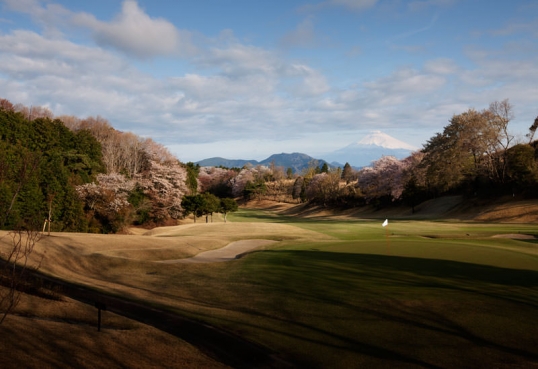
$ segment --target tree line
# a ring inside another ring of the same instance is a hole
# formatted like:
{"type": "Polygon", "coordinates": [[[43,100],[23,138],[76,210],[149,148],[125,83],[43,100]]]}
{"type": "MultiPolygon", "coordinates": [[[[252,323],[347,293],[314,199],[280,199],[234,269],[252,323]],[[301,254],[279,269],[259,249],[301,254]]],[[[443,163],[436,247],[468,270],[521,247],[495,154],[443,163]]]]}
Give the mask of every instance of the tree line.
{"type": "Polygon", "coordinates": [[[225,168],[202,168],[198,177],[201,187],[208,191],[227,191],[235,197],[246,200],[259,199],[301,203],[306,202],[329,206],[341,206],[348,207],[368,205],[379,207],[402,203],[413,208],[425,200],[449,194],[458,194],[486,198],[506,195],[532,197],[538,197],[538,141],[534,141],[534,135],[538,126],[538,118],[530,125],[525,142],[516,142],[509,129],[509,123],[513,118],[513,108],[508,100],[491,103],[488,108],[481,111],[471,109],[453,116],[443,130],[429,139],[422,149],[401,160],[391,156],[381,157],[369,166],[355,171],[348,163],[342,168],[331,169],[319,167],[312,167],[292,177],[286,174],[283,167],[268,166],[243,167],[238,173],[225,168]]]}
{"type": "Polygon", "coordinates": [[[513,109],[508,100],[493,103],[482,111],[471,109],[452,117],[442,131],[429,139],[422,149],[401,160],[388,156],[379,159],[370,166],[355,171],[348,163],[342,168],[330,168],[326,166],[313,166],[299,173],[272,164],[268,166],[246,166],[242,168],[204,167],[191,163],[182,163],[163,146],[148,138],[141,138],[132,133],[116,131],[103,117],[78,118],[73,116],[55,116],[46,108],[15,105],[4,99],[0,100],[0,228],[9,229],[34,222],[34,227],[49,219],[53,231],[69,231],[110,233],[119,232],[132,225],[149,227],[172,224],[189,215],[210,217],[215,212],[226,214],[236,209],[230,199],[246,201],[254,199],[348,207],[370,205],[381,207],[393,204],[403,204],[414,207],[424,200],[448,194],[460,194],[485,197],[507,195],[538,196],[538,144],[534,139],[538,118],[530,126],[526,142],[516,142],[508,127],[513,117],[513,109]]]}
{"type": "MultiPolygon", "coordinates": [[[[199,196],[198,167],[191,163],[183,164],[162,145],[149,138],[142,138],[130,132],[122,132],[114,129],[106,119],[98,116],[81,119],[73,116],[54,116],[50,110],[44,107],[28,107],[0,98],[0,225],[0,229],[13,229],[21,227],[36,229],[45,221],[55,231],[69,231],[103,233],[118,233],[133,225],[148,227],[176,224],[178,220],[190,214],[200,214],[182,206],[182,202],[186,196],[199,196]]],[[[213,212],[232,211],[228,199],[213,212]]]]}

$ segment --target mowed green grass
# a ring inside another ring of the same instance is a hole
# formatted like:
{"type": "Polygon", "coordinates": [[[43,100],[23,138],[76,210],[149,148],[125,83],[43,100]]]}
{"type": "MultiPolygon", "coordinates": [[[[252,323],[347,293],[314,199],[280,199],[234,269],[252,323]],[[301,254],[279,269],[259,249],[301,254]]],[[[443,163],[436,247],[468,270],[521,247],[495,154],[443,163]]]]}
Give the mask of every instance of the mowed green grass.
{"type": "Polygon", "coordinates": [[[342,221],[283,218],[262,211],[244,210],[230,217],[233,222],[251,222],[255,221],[285,223],[331,236],[333,240],[284,240],[272,249],[253,253],[237,261],[196,268],[196,279],[203,275],[198,297],[208,305],[197,311],[195,316],[238,333],[283,354],[291,361],[305,367],[347,368],[356,367],[519,367],[538,366],[538,244],[528,240],[516,240],[491,237],[500,234],[533,234],[537,232],[536,225],[512,225],[463,223],[390,221],[388,228],[383,228],[380,221],[342,221]]]}
{"type": "MultiPolygon", "coordinates": [[[[273,350],[283,358],[300,367],[317,368],[392,368],[396,367],[463,368],[517,368],[538,367],[538,245],[536,241],[492,237],[501,234],[538,234],[538,227],[532,224],[510,225],[423,221],[390,221],[387,228],[381,226],[382,221],[313,219],[285,217],[259,210],[242,210],[228,216],[231,223],[210,226],[203,223],[183,229],[179,227],[164,236],[202,248],[240,239],[265,238],[279,241],[266,249],[253,252],[235,261],[209,264],[157,264],[149,260],[115,259],[104,252],[88,254],[86,263],[107,263],[99,273],[92,267],[92,278],[106,281],[115,293],[139,299],[231,331],[273,350]]],[[[153,249],[148,236],[148,254],[153,249]]],[[[127,248],[122,256],[130,255],[127,248]]]]}

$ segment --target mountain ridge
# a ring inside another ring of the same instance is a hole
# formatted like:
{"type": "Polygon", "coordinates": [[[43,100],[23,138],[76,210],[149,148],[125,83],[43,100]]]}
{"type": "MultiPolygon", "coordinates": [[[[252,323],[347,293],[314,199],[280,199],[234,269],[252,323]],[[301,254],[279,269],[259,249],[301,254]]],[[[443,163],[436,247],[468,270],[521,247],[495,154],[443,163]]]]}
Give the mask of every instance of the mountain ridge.
{"type": "Polygon", "coordinates": [[[300,172],[304,169],[314,165],[320,166],[326,163],[331,167],[343,167],[344,163],[348,163],[356,169],[371,165],[372,162],[379,159],[383,156],[393,156],[400,160],[406,158],[414,151],[419,149],[380,131],[376,130],[367,135],[360,140],[352,143],[340,149],[320,155],[324,159],[317,159],[306,154],[295,152],[290,154],[284,153],[272,155],[262,161],[238,159],[227,159],[219,157],[207,158],[196,163],[202,166],[213,166],[236,167],[240,168],[247,164],[255,165],[270,165],[273,161],[276,166],[291,167],[295,173],[300,172]]]}
{"type": "Polygon", "coordinates": [[[419,149],[415,147],[380,131],[375,130],[357,142],[353,143],[345,147],[353,147],[361,145],[373,145],[378,146],[389,149],[402,149],[409,150],[413,151],[419,149]]]}
{"type": "Polygon", "coordinates": [[[230,168],[236,167],[241,168],[244,166],[249,164],[253,166],[260,165],[268,166],[274,163],[274,165],[283,167],[286,169],[291,167],[294,173],[298,173],[312,166],[316,166],[321,167],[325,162],[330,167],[344,166],[342,165],[334,165],[322,159],[317,159],[306,154],[297,152],[292,153],[288,153],[274,154],[261,161],[254,160],[234,159],[227,159],[219,157],[214,157],[202,160],[195,163],[201,166],[222,166],[230,168]]]}
{"type": "Polygon", "coordinates": [[[380,131],[376,130],[364,137],[360,140],[335,151],[324,154],[323,157],[330,162],[347,162],[352,166],[357,168],[368,166],[374,161],[379,159],[383,156],[393,156],[400,160],[406,158],[414,151],[419,149],[380,131]]]}

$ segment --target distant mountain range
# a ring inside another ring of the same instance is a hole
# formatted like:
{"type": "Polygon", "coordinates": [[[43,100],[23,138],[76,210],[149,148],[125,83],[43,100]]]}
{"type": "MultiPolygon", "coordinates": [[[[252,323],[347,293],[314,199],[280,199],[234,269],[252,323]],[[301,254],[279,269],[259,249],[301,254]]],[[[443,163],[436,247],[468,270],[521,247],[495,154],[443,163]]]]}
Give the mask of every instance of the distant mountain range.
{"type": "MultiPolygon", "coordinates": [[[[237,159],[238,160],[232,160],[219,157],[215,157],[202,160],[196,163],[202,166],[221,166],[230,168],[237,167],[241,168],[245,165],[249,164],[253,166],[259,165],[270,166],[273,162],[277,166],[285,167],[285,169],[290,168],[296,173],[313,166],[321,166],[327,161],[317,159],[302,153],[292,153],[290,154],[284,153],[272,155],[266,159],[261,161],[237,159]]],[[[326,162],[331,167],[336,166],[326,162]]]]}
{"type": "Polygon", "coordinates": [[[196,163],[202,166],[222,166],[230,168],[235,167],[242,167],[247,164],[255,166],[260,165],[269,166],[273,161],[276,166],[281,166],[285,168],[292,168],[295,173],[301,172],[304,169],[314,165],[321,166],[326,162],[331,167],[343,167],[345,163],[349,163],[353,167],[357,169],[369,165],[383,156],[394,156],[400,160],[408,156],[414,151],[419,149],[379,131],[374,131],[357,142],[352,143],[338,150],[323,155],[325,159],[316,159],[308,155],[301,153],[295,153],[289,154],[285,153],[272,155],[268,158],[262,161],[238,159],[232,160],[219,157],[207,158],[196,163]]]}

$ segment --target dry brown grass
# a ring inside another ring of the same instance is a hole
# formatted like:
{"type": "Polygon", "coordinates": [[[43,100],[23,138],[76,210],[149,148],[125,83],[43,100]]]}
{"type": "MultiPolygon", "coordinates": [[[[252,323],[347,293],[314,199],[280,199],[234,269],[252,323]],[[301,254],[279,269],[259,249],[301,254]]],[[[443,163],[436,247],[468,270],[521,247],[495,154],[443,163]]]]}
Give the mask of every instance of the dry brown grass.
{"type": "MultiPolygon", "coordinates": [[[[162,285],[168,269],[179,267],[155,262],[189,257],[204,251],[217,249],[235,241],[247,239],[260,239],[278,241],[294,240],[331,239],[326,235],[285,224],[245,223],[223,223],[218,217],[215,223],[188,223],[174,227],[164,227],[151,230],[132,229],[129,235],[108,235],[55,233],[39,242],[36,249],[35,262],[44,255],[41,271],[74,282],[91,286],[110,293],[127,295],[131,298],[158,302],[179,308],[195,300],[196,296],[185,295],[180,289],[181,281],[166,279],[167,285],[162,285]],[[167,295],[173,289],[174,295],[167,295]]],[[[51,368],[55,367],[102,368],[120,367],[139,368],[164,367],[197,368],[217,368],[225,366],[209,358],[196,348],[178,338],[151,327],[108,312],[103,312],[103,330],[96,332],[97,309],[65,297],[59,302],[25,294],[16,311],[0,327],[0,368],[51,368]]],[[[440,218],[442,214],[455,219],[507,222],[538,223],[538,201],[506,199],[499,203],[463,204],[455,198],[434,200],[421,206],[417,215],[440,218]]],[[[321,208],[308,209],[300,205],[265,201],[248,203],[249,207],[270,209],[279,213],[310,217],[375,218],[378,214],[372,209],[353,209],[344,212],[321,208]]],[[[0,232],[0,247],[10,247],[5,232],[0,232]]],[[[394,213],[404,217],[411,217],[409,209],[394,209],[394,213]]],[[[208,266],[189,265],[191,272],[208,266]]]]}
{"type": "MultiPolygon", "coordinates": [[[[164,227],[129,235],[108,235],[65,233],[54,233],[45,237],[37,244],[33,258],[35,262],[44,256],[40,272],[77,284],[86,285],[111,294],[128,296],[132,299],[149,301],[179,307],[192,301],[192,296],[182,294],[180,286],[183,282],[177,278],[169,281],[167,276],[177,272],[177,265],[163,264],[158,261],[186,258],[208,250],[218,249],[237,240],[254,239],[277,241],[289,239],[308,239],[314,237],[327,237],[314,232],[283,224],[245,223],[197,223],[171,227],[164,227]]],[[[0,368],[48,368],[59,367],[104,368],[119,367],[140,368],[163,367],[194,368],[217,368],[226,366],[214,361],[186,342],[149,326],[118,316],[110,312],[103,312],[104,328],[99,334],[96,329],[97,309],[70,299],[60,301],[46,300],[35,296],[23,295],[23,299],[14,314],[9,316],[0,328],[2,339],[0,347],[0,368]]],[[[8,232],[0,231],[0,250],[10,247],[8,232]]],[[[252,246],[263,247],[262,243],[255,241],[252,246]]]]}
{"type": "Polygon", "coordinates": [[[300,217],[310,217],[346,219],[392,217],[406,219],[449,219],[485,222],[512,223],[538,223],[538,199],[523,199],[508,197],[487,200],[471,199],[465,199],[461,196],[446,196],[426,201],[415,208],[415,214],[408,206],[400,206],[379,210],[369,206],[347,209],[337,209],[318,206],[308,206],[304,204],[277,203],[265,200],[261,201],[251,201],[244,207],[271,210],[282,214],[300,217]]]}
{"type": "Polygon", "coordinates": [[[97,332],[97,308],[66,298],[59,301],[50,300],[24,294],[21,301],[14,314],[7,317],[5,322],[0,326],[1,337],[0,346],[0,368],[7,368],[153,368],[225,368],[227,367],[213,360],[185,341],[154,328],[106,311],[102,311],[102,322],[101,331],[97,332]]]}

